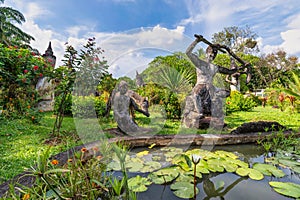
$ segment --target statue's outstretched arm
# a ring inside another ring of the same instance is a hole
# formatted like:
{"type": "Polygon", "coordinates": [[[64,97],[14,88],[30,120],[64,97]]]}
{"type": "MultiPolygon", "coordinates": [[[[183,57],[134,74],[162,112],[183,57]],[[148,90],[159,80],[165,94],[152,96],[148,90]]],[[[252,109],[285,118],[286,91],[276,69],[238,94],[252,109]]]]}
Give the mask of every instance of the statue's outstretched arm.
{"type": "Polygon", "coordinates": [[[135,110],[143,114],[148,117],[151,115],[149,113],[142,110],[141,110],[133,99],[134,98],[130,98],[130,103],[134,108],[135,110]]]}

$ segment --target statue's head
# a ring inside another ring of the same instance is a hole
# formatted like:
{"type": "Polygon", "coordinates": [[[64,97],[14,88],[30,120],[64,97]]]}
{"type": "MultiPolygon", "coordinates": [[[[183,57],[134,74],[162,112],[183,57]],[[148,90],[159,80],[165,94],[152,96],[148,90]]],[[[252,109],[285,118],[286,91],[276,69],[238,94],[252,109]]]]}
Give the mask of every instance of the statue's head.
{"type": "Polygon", "coordinates": [[[208,62],[210,62],[214,60],[217,55],[218,51],[218,49],[214,47],[210,46],[208,46],[206,50],[206,57],[208,62]]]}
{"type": "Polygon", "coordinates": [[[123,81],[120,81],[118,88],[118,89],[121,94],[125,94],[126,93],[128,89],[128,85],[127,82],[123,81]]]}

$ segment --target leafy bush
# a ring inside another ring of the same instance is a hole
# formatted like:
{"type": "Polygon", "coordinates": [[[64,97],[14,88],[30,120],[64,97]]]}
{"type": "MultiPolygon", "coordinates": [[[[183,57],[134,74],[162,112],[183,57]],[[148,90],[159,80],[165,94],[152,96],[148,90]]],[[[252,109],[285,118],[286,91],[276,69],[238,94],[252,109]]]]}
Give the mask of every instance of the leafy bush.
{"type": "Polygon", "coordinates": [[[178,99],[178,95],[175,93],[170,93],[167,99],[164,99],[164,106],[166,113],[167,119],[179,119],[181,115],[181,106],[178,99]]]}
{"type": "Polygon", "coordinates": [[[226,109],[226,113],[229,114],[233,112],[240,111],[250,111],[257,105],[255,101],[250,97],[244,97],[241,93],[237,91],[232,91],[230,95],[226,100],[226,106],[225,104],[226,109]]]}
{"type": "Polygon", "coordinates": [[[166,112],[167,118],[168,119],[179,119],[181,115],[181,103],[183,103],[179,100],[182,99],[180,95],[180,94],[175,93],[168,90],[154,83],[149,83],[151,84],[148,84],[144,87],[139,87],[137,91],[141,96],[148,97],[150,105],[158,104],[163,105],[166,112]]]}
{"type": "Polygon", "coordinates": [[[20,48],[16,46],[5,47],[3,44],[0,44],[0,88],[1,92],[0,101],[0,105],[4,111],[5,117],[12,118],[17,118],[26,116],[33,117],[28,114],[34,111],[34,106],[39,102],[40,97],[35,88],[38,81],[41,77],[51,77],[53,69],[51,65],[50,61],[47,61],[42,57],[32,52],[28,49],[20,48]]]}
{"type": "Polygon", "coordinates": [[[104,116],[106,108],[107,97],[103,96],[105,95],[100,95],[102,96],[95,97],[94,104],[95,102],[95,109],[97,116],[104,116]]]}
{"type": "Polygon", "coordinates": [[[92,96],[73,96],[72,99],[73,99],[72,110],[73,116],[81,118],[86,118],[95,117],[95,115],[99,116],[103,116],[104,112],[105,114],[106,103],[105,98],[103,95],[99,96],[96,97],[91,95],[92,96]]]}

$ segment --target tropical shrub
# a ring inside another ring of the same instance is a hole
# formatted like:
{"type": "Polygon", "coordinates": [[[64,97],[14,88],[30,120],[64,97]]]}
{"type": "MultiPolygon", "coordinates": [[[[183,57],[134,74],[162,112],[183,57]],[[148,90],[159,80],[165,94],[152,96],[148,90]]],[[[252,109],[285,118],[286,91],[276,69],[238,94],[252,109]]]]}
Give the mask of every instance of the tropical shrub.
{"type": "Polygon", "coordinates": [[[148,97],[150,105],[150,106],[153,105],[158,104],[163,106],[165,110],[167,119],[179,119],[181,115],[181,106],[182,100],[181,94],[178,94],[160,86],[154,83],[150,83],[146,85],[146,86],[138,88],[137,92],[142,96],[147,97],[148,97]]]}
{"type": "Polygon", "coordinates": [[[180,119],[181,113],[181,104],[179,103],[178,96],[176,93],[173,93],[171,92],[164,101],[164,106],[166,113],[167,119],[180,119]]]}
{"type": "Polygon", "coordinates": [[[105,114],[106,102],[104,96],[96,96],[90,95],[92,96],[73,96],[73,100],[72,109],[73,116],[81,118],[91,118],[97,116],[103,116],[104,112],[105,114]]]}
{"type": "Polygon", "coordinates": [[[236,91],[232,91],[230,95],[226,100],[226,104],[225,106],[227,115],[233,112],[242,111],[250,111],[257,105],[255,101],[250,97],[246,96],[245,98],[240,92],[236,91]]]}
{"type": "Polygon", "coordinates": [[[5,117],[20,117],[27,116],[33,118],[36,116],[30,116],[30,113],[35,112],[35,107],[41,97],[38,93],[35,88],[37,83],[40,78],[45,77],[50,77],[51,79],[53,68],[49,62],[42,57],[31,51],[29,49],[19,48],[17,46],[11,47],[13,46],[6,47],[2,44],[0,44],[0,89],[2,94],[0,97],[0,106],[2,106],[3,112],[5,117]]]}

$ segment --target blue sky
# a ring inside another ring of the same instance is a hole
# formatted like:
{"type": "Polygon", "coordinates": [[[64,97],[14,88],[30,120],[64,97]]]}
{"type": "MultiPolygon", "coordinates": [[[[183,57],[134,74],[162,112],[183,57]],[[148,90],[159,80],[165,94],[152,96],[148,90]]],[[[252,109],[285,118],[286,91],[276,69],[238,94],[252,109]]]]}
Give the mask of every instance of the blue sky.
{"type": "Polygon", "coordinates": [[[90,37],[96,37],[98,45],[106,51],[104,55],[111,66],[109,70],[116,77],[134,74],[136,70],[142,71],[153,58],[158,55],[163,55],[177,51],[184,52],[188,45],[193,39],[193,33],[201,34],[210,39],[213,33],[221,31],[226,27],[233,26],[243,27],[248,26],[259,36],[257,39],[262,53],[269,53],[278,49],[283,49],[290,55],[300,56],[300,11],[299,0],[181,0],[86,0],[82,1],[68,0],[5,0],[5,6],[10,6],[22,12],[27,20],[22,26],[23,30],[34,36],[36,40],[31,45],[43,53],[51,40],[54,52],[57,57],[57,65],[60,65],[66,42],[78,48],[90,37]]]}

